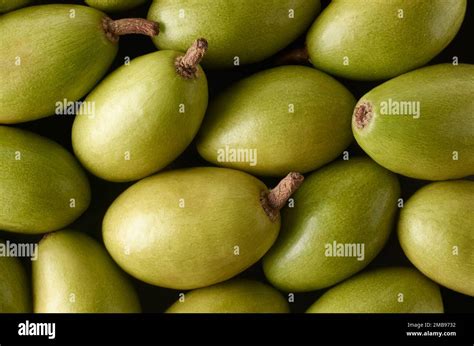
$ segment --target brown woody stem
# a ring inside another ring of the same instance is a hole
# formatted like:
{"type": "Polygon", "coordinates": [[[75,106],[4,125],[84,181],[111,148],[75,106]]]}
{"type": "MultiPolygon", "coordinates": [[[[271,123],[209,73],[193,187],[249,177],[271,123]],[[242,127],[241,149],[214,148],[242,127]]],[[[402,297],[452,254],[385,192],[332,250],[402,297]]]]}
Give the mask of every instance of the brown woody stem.
{"type": "Polygon", "coordinates": [[[271,220],[272,221],[276,221],[278,218],[279,212],[286,204],[288,200],[295,191],[299,188],[302,183],[304,179],[302,174],[294,172],[290,172],[285,178],[283,178],[275,188],[267,192],[262,193],[260,200],[263,208],[271,220]]]}
{"type": "Polygon", "coordinates": [[[152,37],[158,35],[159,31],[159,24],[156,22],[141,18],[128,18],[124,19],[114,20],[108,17],[104,17],[102,24],[105,32],[108,38],[113,42],[118,42],[119,36],[131,34],[139,34],[146,35],[152,37]]]}
{"type": "Polygon", "coordinates": [[[188,79],[192,79],[196,78],[196,74],[198,69],[198,66],[201,61],[206,53],[208,48],[208,44],[207,39],[201,38],[196,40],[188,50],[184,56],[180,56],[176,59],[175,64],[177,73],[184,78],[188,79]]]}

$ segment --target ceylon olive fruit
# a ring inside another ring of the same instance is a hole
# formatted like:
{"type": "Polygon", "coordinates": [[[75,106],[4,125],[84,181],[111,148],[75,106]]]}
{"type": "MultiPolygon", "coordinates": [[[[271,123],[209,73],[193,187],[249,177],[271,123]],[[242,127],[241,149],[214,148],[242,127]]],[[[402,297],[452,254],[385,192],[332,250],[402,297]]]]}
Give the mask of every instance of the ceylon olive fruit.
{"type": "Polygon", "coordinates": [[[401,212],[398,227],[398,235],[400,243],[406,255],[417,268],[427,276],[439,284],[461,293],[474,296],[474,182],[465,180],[432,183],[417,191],[407,202],[401,212]]]}
{"type": "Polygon", "coordinates": [[[230,279],[259,260],[271,246],[276,239],[280,226],[279,210],[283,207],[291,194],[301,184],[303,177],[296,173],[291,173],[279,183],[275,189],[269,191],[261,181],[250,175],[240,171],[222,168],[191,168],[165,172],[143,179],[129,188],[116,199],[106,213],[103,223],[103,238],[108,251],[119,265],[132,276],[148,283],[169,288],[190,289],[204,287],[230,279]]]}
{"type": "Polygon", "coordinates": [[[351,116],[356,100],[345,87],[327,74],[308,67],[296,66],[284,66],[261,72],[243,80],[232,86],[211,103],[197,142],[198,151],[206,160],[218,165],[246,171],[257,175],[282,176],[290,171],[307,172],[318,168],[336,158],[350,143],[353,139],[350,128],[351,116]]]}
{"type": "Polygon", "coordinates": [[[90,6],[98,9],[105,12],[113,12],[124,11],[132,9],[141,5],[147,2],[147,0],[84,0],[90,6]]]}
{"type": "Polygon", "coordinates": [[[444,309],[441,294],[438,286],[413,268],[392,267],[373,270],[361,273],[331,288],[320,297],[306,312],[312,313],[442,313],[444,309]]]}
{"type": "Polygon", "coordinates": [[[268,279],[275,286],[288,292],[309,291],[331,286],[347,278],[367,266],[383,248],[393,227],[400,189],[396,175],[383,168],[368,158],[354,158],[347,161],[342,161],[331,164],[311,174],[293,197],[293,207],[285,209],[282,216],[282,230],[276,243],[265,256],[263,261],[264,271],[268,279]]]}
{"type": "Polygon", "coordinates": [[[0,53],[0,80],[6,82],[0,84],[0,124],[7,124],[25,122],[52,115],[66,113],[70,103],[76,108],[74,103],[90,91],[106,72],[112,63],[118,51],[118,40],[120,35],[138,33],[154,36],[159,32],[157,23],[141,19],[128,19],[112,20],[103,13],[91,7],[67,4],[53,4],[51,5],[32,6],[3,15],[0,21],[1,48],[0,53]]]}
{"type": "Polygon", "coordinates": [[[94,114],[83,113],[76,116],[72,131],[72,141],[75,154],[87,169],[97,176],[110,181],[128,181],[141,179],[163,168],[179,156],[191,142],[200,126],[207,107],[208,97],[208,90],[206,77],[199,64],[207,49],[207,41],[199,38],[191,47],[186,54],[173,51],[160,51],[137,58],[115,71],[96,87],[86,99],[86,104],[95,104],[94,114]]]}
{"type": "Polygon", "coordinates": [[[39,244],[37,261],[33,262],[33,281],[34,311],[40,313],[119,313],[124,312],[129,313],[140,312],[140,305],[135,290],[124,274],[113,261],[101,245],[85,234],[73,231],[66,230],[47,234],[39,244]]]}
{"type": "Polygon", "coordinates": [[[312,0],[296,1],[290,0],[154,0],[148,14],[148,19],[159,22],[162,28],[159,38],[153,40],[159,49],[167,49],[183,51],[198,37],[204,37],[209,40],[210,49],[203,62],[206,67],[223,68],[258,62],[271,56],[291,43],[307,29],[320,10],[320,0],[312,0]]]}
{"type": "Polygon", "coordinates": [[[29,4],[33,1],[31,0],[0,0],[0,14],[4,13],[20,8],[29,4]]]}
{"type": "MultiPolygon", "coordinates": [[[[29,284],[24,268],[18,258],[12,257],[0,256],[0,313],[26,313],[31,312],[30,282],[29,284]]],[[[5,246],[7,245],[0,239],[0,245],[5,246]]]]}
{"type": "Polygon", "coordinates": [[[444,49],[455,36],[461,26],[466,10],[466,0],[373,0],[362,2],[355,0],[332,1],[316,20],[308,33],[306,43],[311,62],[318,68],[334,75],[350,79],[363,80],[377,80],[391,78],[424,65],[444,49]]]}
{"type": "Polygon", "coordinates": [[[55,142],[35,134],[22,130],[4,126],[0,126],[0,230],[22,233],[44,233],[62,228],[70,224],[86,210],[90,202],[90,189],[88,180],[80,165],[71,154],[55,142]]]}
{"type": "Polygon", "coordinates": [[[207,287],[194,290],[184,295],[165,312],[170,313],[285,313],[289,312],[289,304],[281,294],[273,288],[258,281],[241,279],[234,279],[229,281],[207,287]]]}
{"type": "Polygon", "coordinates": [[[454,66],[450,64],[442,64],[427,67],[407,73],[382,84],[370,91],[359,100],[354,112],[352,124],[354,136],[362,149],[378,163],[391,171],[413,178],[428,180],[441,180],[461,178],[474,173],[474,104],[471,99],[474,92],[474,66],[465,64],[454,66]]]}

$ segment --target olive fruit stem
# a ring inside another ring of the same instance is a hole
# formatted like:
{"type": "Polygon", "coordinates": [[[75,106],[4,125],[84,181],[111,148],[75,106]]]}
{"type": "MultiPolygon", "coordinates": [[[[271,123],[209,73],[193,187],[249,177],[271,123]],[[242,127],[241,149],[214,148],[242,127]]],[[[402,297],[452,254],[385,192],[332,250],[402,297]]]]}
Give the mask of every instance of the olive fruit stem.
{"type": "Polygon", "coordinates": [[[193,79],[197,77],[198,66],[201,61],[206,53],[208,48],[208,44],[207,39],[201,38],[196,40],[188,50],[184,56],[180,56],[176,59],[175,64],[177,73],[181,76],[186,79],[193,79]]]}
{"type": "Polygon", "coordinates": [[[130,34],[139,34],[146,35],[152,37],[158,35],[159,31],[159,24],[156,22],[141,18],[129,18],[114,20],[108,17],[104,17],[102,22],[104,30],[106,34],[108,39],[113,42],[118,42],[120,36],[130,34]]]}
{"type": "Polygon", "coordinates": [[[300,65],[309,63],[309,54],[307,50],[306,46],[304,47],[296,48],[282,53],[276,57],[275,62],[276,65],[292,65],[296,64],[300,65]]]}
{"type": "Polygon", "coordinates": [[[283,178],[275,188],[269,191],[262,193],[260,200],[263,208],[269,217],[271,221],[276,221],[278,218],[279,212],[286,204],[288,200],[291,196],[300,186],[303,182],[304,176],[299,173],[295,172],[291,172],[284,178],[283,178]]]}

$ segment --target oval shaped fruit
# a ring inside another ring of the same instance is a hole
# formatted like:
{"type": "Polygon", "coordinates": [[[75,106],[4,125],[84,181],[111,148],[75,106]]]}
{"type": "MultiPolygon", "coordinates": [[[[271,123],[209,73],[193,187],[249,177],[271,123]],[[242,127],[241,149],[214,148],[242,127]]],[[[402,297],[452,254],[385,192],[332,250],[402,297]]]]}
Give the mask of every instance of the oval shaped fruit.
{"type": "Polygon", "coordinates": [[[347,278],[367,266],[383,248],[390,234],[397,208],[397,199],[400,193],[400,187],[396,176],[367,158],[355,158],[348,161],[336,162],[310,175],[294,196],[294,207],[286,209],[282,216],[282,230],[276,243],[263,259],[263,266],[266,277],[276,287],[289,292],[310,291],[331,286],[347,278]]]}
{"type": "Polygon", "coordinates": [[[354,111],[352,126],[355,138],[365,152],[381,165],[394,172],[413,178],[429,180],[438,180],[455,179],[474,174],[474,104],[471,99],[474,92],[474,66],[462,64],[458,66],[447,64],[441,64],[420,69],[400,76],[382,84],[369,92],[360,99],[354,111]]]}
{"type": "Polygon", "coordinates": [[[4,13],[23,7],[31,3],[33,1],[29,0],[0,0],[0,13],[4,13]]]}
{"type": "Polygon", "coordinates": [[[132,285],[99,243],[82,233],[67,230],[49,234],[44,237],[39,244],[39,253],[38,260],[33,263],[33,277],[34,311],[38,313],[131,313],[140,312],[140,305],[135,291],[132,285]]]}
{"type": "Polygon", "coordinates": [[[392,267],[367,271],[357,275],[330,289],[321,296],[306,312],[310,313],[442,313],[444,309],[441,294],[438,286],[413,268],[397,267],[392,267]]]}
{"type": "Polygon", "coordinates": [[[88,208],[90,201],[90,189],[88,180],[81,167],[72,155],[58,144],[48,139],[26,131],[0,125],[0,230],[23,233],[43,233],[59,229],[68,225],[80,216],[88,208]]]}
{"type": "Polygon", "coordinates": [[[276,238],[280,227],[280,218],[278,210],[286,204],[286,200],[302,181],[302,176],[295,173],[289,174],[275,189],[268,193],[265,185],[258,179],[243,172],[221,168],[193,168],[161,173],[144,179],[133,185],[115,200],[107,212],[103,222],[103,238],[108,251],[119,265],[131,275],[150,284],[177,289],[190,289],[208,286],[228,279],[238,274],[259,260],[271,246],[276,238]]]}
{"type": "Polygon", "coordinates": [[[456,35],[462,23],[466,9],[466,0],[396,0],[392,1],[376,0],[368,2],[363,5],[358,1],[350,0],[332,1],[315,22],[308,33],[306,43],[312,65],[333,75],[356,80],[373,80],[388,79],[424,65],[444,49],[456,35]]]}
{"type": "MultiPolygon", "coordinates": [[[[0,313],[26,313],[31,312],[31,308],[29,284],[25,271],[21,263],[17,258],[1,256],[0,261],[0,313]]],[[[0,240],[0,246],[5,246],[6,244],[0,240]]]]}
{"type": "Polygon", "coordinates": [[[151,36],[157,34],[157,24],[141,19],[125,19],[114,21],[101,12],[89,7],[67,4],[29,7],[3,15],[0,22],[0,35],[2,39],[0,53],[0,79],[9,82],[0,84],[0,123],[6,124],[17,123],[33,120],[61,112],[61,105],[77,101],[93,88],[107,71],[116,56],[118,36],[130,33],[143,33],[151,36]]]}
{"type": "Polygon", "coordinates": [[[85,100],[86,104],[95,104],[94,114],[89,114],[84,107],[75,120],[72,131],[72,141],[75,154],[87,169],[100,178],[111,181],[129,181],[141,179],[163,168],[180,155],[191,142],[200,126],[207,107],[208,91],[206,76],[198,63],[207,48],[207,42],[202,39],[195,42],[186,55],[173,51],[162,51],[149,54],[132,60],[129,65],[121,67],[104,80],[85,100]],[[178,72],[179,64],[192,58],[197,58],[191,70],[178,72]]]}
{"type": "Polygon", "coordinates": [[[207,287],[198,289],[185,294],[184,300],[179,300],[170,307],[166,312],[169,313],[286,313],[290,312],[289,305],[283,296],[275,289],[258,281],[241,279],[232,280],[207,287]]]}
{"type": "Polygon", "coordinates": [[[257,175],[274,176],[282,176],[289,171],[307,172],[318,168],[336,158],[350,143],[353,139],[350,128],[350,118],[356,101],[347,89],[333,78],[312,68],[299,66],[284,66],[261,72],[239,82],[220,95],[210,106],[197,141],[197,147],[200,154],[208,161],[218,165],[246,171],[257,175]]]}
{"type": "Polygon", "coordinates": [[[147,0],[86,0],[85,2],[90,6],[98,9],[105,12],[113,12],[124,11],[132,9],[141,5],[147,2],[147,0]]]}
{"type": "Polygon", "coordinates": [[[161,50],[166,49],[181,51],[185,50],[197,37],[204,37],[209,40],[210,49],[203,62],[206,67],[219,68],[231,67],[261,61],[271,56],[291,43],[307,29],[320,10],[320,0],[295,1],[291,0],[254,0],[250,1],[234,0],[202,0],[198,1],[178,0],[154,0],[148,14],[148,19],[158,22],[163,27],[159,37],[153,40],[156,46],[161,50]]]}
{"type": "Polygon", "coordinates": [[[407,202],[401,212],[398,227],[398,235],[400,243],[405,253],[412,263],[424,274],[441,285],[461,293],[474,296],[474,182],[461,180],[432,183],[418,190],[407,202]]]}

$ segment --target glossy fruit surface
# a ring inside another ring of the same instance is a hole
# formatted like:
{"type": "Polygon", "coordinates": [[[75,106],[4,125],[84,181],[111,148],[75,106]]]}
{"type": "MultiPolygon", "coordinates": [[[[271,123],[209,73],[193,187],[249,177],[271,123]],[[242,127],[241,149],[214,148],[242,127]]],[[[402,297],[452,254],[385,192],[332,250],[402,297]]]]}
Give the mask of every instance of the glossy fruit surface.
{"type": "Polygon", "coordinates": [[[0,18],[0,37],[2,37],[2,45],[0,51],[0,79],[9,82],[0,84],[0,124],[19,123],[34,120],[55,114],[65,116],[69,114],[64,109],[68,103],[74,103],[90,91],[106,72],[115,58],[118,48],[117,43],[120,35],[132,33],[140,33],[152,36],[157,33],[157,24],[141,19],[124,19],[116,21],[110,19],[103,13],[91,7],[68,4],[53,4],[29,7],[9,13],[0,18]]]}
{"type": "Polygon", "coordinates": [[[461,293],[474,296],[474,182],[463,180],[431,183],[418,191],[410,198],[401,211],[398,227],[398,236],[402,247],[406,255],[417,268],[427,276],[439,284],[461,293]]]}
{"type": "Polygon", "coordinates": [[[462,23],[466,9],[466,0],[455,0],[451,1],[439,0],[373,0],[361,3],[357,0],[339,0],[331,2],[316,20],[308,33],[306,41],[311,62],[319,69],[340,77],[358,80],[375,80],[391,78],[424,65],[444,49],[456,35],[462,23]]]}
{"type": "Polygon", "coordinates": [[[88,180],[83,170],[74,157],[66,150],[55,142],[27,131],[0,125],[0,230],[22,233],[38,234],[63,228],[71,223],[81,215],[89,207],[90,197],[90,189],[88,180]]]}
{"type": "Polygon", "coordinates": [[[33,1],[31,0],[0,0],[0,13],[5,13],[19,8],[27,5],[31,3],[33,1]]]}
{"type": "MultiPolygon", "coordinates": [[[[0,259],[0,313],[26,313],[31,312],[31,307],[30,284],[28,281],[25,271],[21,262],[15,257],[2,257],[0,259]]],[[[0,240],[0,246],[6,246],[5,242],[0,240]]]]}
{"type": "Polygon", "coordinates": [[[444,309],[439,287],[430,280],[413,268],[391,267],[367,271],[357,275],[330,289],[319,298],[306,312],[312,313],[442,313],[444,309]]]}
{"type": "Polygon", "coordinates": [[[382,249],[388,238],[393,226],[400,189],[396,175],[384,169],[368,158],[353,158],[348,161],[340,161],[329,165],[311,174],[293,197],[294,207],[285,209],[282,215],[282,228],[277,242],[264,257],[263,266],[267,279],[276,287],[289,292],[311,291],[331,286],[347,278],[367,266],[382,249]]]}
{"type": "Polygon", "coordinates": [[[33,277],[34,311],[38,313],[131,313],[140,312],[140,305],[133,287],[124,274],[113,261],[102,246],[90,237],[82,233],[67,230],[48,234],[40,243],[38,260],[33,263],[33,277]]]}
{"type": "Polygon", "coordinates": [[[410,72],[384,83],[370,91],[359,100],[354,112],[352,124],[354,136],[362,149],[378,163],[393,172],[417,179],[432,180],[443,180],[460,178],[474,174],[474,104],[471,99],[474,92],[474,66],[466,64],[455,66],[447,63],[423,68],[410,72]]]}
{"type": "Polygon", "coordinates": [[[72,132],[72,141],[75,154],[87,169],[100,178],[111,181],[129,181],[141,179],[163,168],[179,156],[191,142],[198,130],[207,108],[208,92],[206,76],[201,68],[197,67],[196,78],[188,79],[181,76],[176,72],[175,60],[184,53],[172,51],[159,51],[135,59],[115,71],[93,90],[85,101],[95,105],[94,115],[83,114],[76,117],[72,132]]]}
{"type": "Polygon", "coordinates": [[[111,12],[124,11],[132,9],[141,5],[147,2],[147,0],[86,0],[85,2],[90,6],[98,9],[105,12],[111,12]]]}
{"type": "Polygon", "coordinates": [[[259,260],[275,241],[280,227],[280,217],[278,211],[272,220],[262,205],[261,198],[268,190],[264,184],[255,177],[239,171],[221,168],[192,168],[165,172],[143,179],[129,188],[116,199],[107,212],[103,222],[103,236],[106,247],[117,263],[126,271],[138,279],[154,285],[179,289],[192,289],[208,286],[228,279],[238,274],[259,260]]]}
{"type": "Polygon", "coordinates": [[[30,7],[7,14],[0,20],[0,34],[2,38],[2,48],[0,52],[0,63],[3,67],[0,73],[1,79],[11,81],[0,85],[0,123],[15,123],[33,120],[55,114],[56,103],[64,100],[75,101],[85,95],[99,80],[103,76],[113,60],[117,51],[117,45],[109,40],[102,29],[101,23],[105,15],[97,10],[85,6],[69,5],[45,5],[30,7]],[[28,40],[21,39],[28,36],[28,40]],[[70,17],[74,12],[74,18],[70,17]]]}
{"type": "Polygon", "coordinates": [[[235,279],[229,281],[192,291],[186,294],[166,311],[168,313],[285,313],[289,312],[289,304],[281,294],[273,288],[260,282],[251,280],[241,279],[235,279]]]}
{"type": "Polygon", "coordinates": [[[159,22],[161,27],[161,34],[153,40],[159,49],[167,49],[183,51],[198,37],[205,37],[209,42],[210,50],[203,62],[206,67],[219,68],[225,68],[257,62],[269,57],[288,45],[304,32],[314,19],[320,9],[320,0],[306,0],[302,1],[284,0],[154,0],[148,14],[148,19],[159,22]]]}
{"type": "Polygon", "coordinates": [[[350,128],[350,121],[355,99],[345,87],[330,76],[309,67],[295,66],[286,66],[263,71],[241,81],[232,86],[211,103],[197,141],[197,147],[200,154],[208,161],[218,165],[246,171],[256,175],[275,176],[282,176],[290,171],[307,172],[318,168],[336,158],[350,143],[353,139],[350,128]]]}

